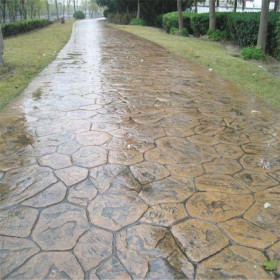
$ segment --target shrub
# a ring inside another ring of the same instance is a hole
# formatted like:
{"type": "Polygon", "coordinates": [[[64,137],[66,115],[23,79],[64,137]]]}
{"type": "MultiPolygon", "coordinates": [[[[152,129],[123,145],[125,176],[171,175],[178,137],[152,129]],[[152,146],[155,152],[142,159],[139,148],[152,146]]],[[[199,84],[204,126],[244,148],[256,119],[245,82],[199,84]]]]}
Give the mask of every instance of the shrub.
{"type": "Polygon", "coordinates": [[[245,12],[247,13],[231,13],[228,18],[228,28],[230,32],[230,35],[231,39],[241,47],[251,46],[256,45],[257,41],[258,32],[260,17],[260,13],[255,13],[253,12],[249,13],[245,12]]]}
{"type": "Polygon", "coordinates": [[[172,27],[170,31],[170,35],[171,34],[175,35],[179,30],[178,28],[174,27],[172,27]]]}
{"type": "Polygon", "coordinates": [[[164,14],[161,14],[157,16],[155,20],[155,26],[161,28],[163,27],[163,18],[164,14]]]}
{"type": "Polygon", "coordinates": [[[147,24],[145,20],[144,19],[140,19],[134,18],[130,21],[130,25],[135,25],[146,26],[147,24]]]}
{"type": "Polygon", "coordinates": [[[201,14],[195,14],[191,19],[191,26],[194,36],[198,37],[202,35],[206,35],[209,28],[209,14],[203,13],[201,14]]]}
{"type": "MultiPolygon", "coordinates": [[[[240,46],[243,47],[256,45],[257,41],[258,33],[260,18],[260,13],[231,13],[228,17],[228,21],[227,25],[231,36],[231,39],[240,46]]],[[[277,21],[280,20],[280,13],[274,12],[270,12],[269,14],[267,42],[267,52],[272,55],[273,51],[272,50],[277,44],[274,39],[275,37],[275,31],[277,27],[277,21]]]]}
{"type": "Polygon", "coordinates": [[[187,28],[183,27],[185,28],[182,29],[181,36],[188,37],[189,35],[187,28]]]}
{"type": "MultiPolygon", "coordinates": [[[[217,32],[212,34],[208,35],[211,40],[217,40],[226,39],[234,41],[238,45],[243,48],[244,47],[252,46],[256,45],[258,33],[260,17],[260,13],[251,12],[247,13],[227,12],[216,12],[216,22],[217,32]]],[[[280,32],[280,12],[270,12],[269,15],[267,41],[267,47],[266,52],[278,59],[280,59],[280,46],[279,42],[280,32]]],[[[193,34],[197,37],[207,34],[209,27],[209,13],[196,14],[188,13],[183,13],[184,26],[187,30],[189,34],[193,34]]],[[[171,28],[178,28],[178,15],[176,11],[171,13],[168,13],[163,16],[163,27],[166,32],[170,33],[171,28]]]]}
{"type": "MultiPolygon", "coordinates": [[[[280,18],[277,19],[279,20],[274,23],[272,27],[268,27],[269,29],[268,37],[267,52],[277,59],[280,60],[280,18]]],[[[274,22],[273,20],[272,22],[274,22]]]]}
{"type": "Polygon", "coordinates": [[[111,13],[107,15],[107,21],[111,23],[116,24],[129,25],[132,20],[132,19],[136,17],[135,13],[111,13]]]}
{"type": "Polygon", "coordinates": [[[28,20],[19,21],[3,24],[1,25],[2,29],[3,36],[5,37],[14,36],[23,33],[31,31],[38,28],[42,28],[52,23],[46,19],[30,19],[28,20]]]}
{"type": "Polygon", "coordinates": [[[254,47],[246,47],[241,50],[241,57],[246,60],[250,59],[263,60],[265,58],[265,54],[264,53],[260,48],[254,47]]]}
{"type": "Polygon", "coordinates": [[[213,41],[218,41],[226,39],[226,35],[225,31],[215,30],[209,29],[211,30],[208,30],[207,34],[209,39],[213,41]]]}
{"type": "MultiPolygon", "coordinates": [[[[179,27],[178,20],[178,12],[173,12],[162,15],[164,16],[162,20],[163,24],[162,26],[164,30],[168,33],[170,33],[172,27],[173,28],[177,28],[179,27]]],[[[187,29],[188,33],[193,33],[191,27],[191,18],[194,14],[183,12],[183,26],[187,29]]]]}
{"type": "Polygon", "coordinates": [[[183,36],[184,37],[188,37],[189,35],[189,34],[186,28],[183,28],[180,35],[178,32],[179,32],[179,29],[174,27],[172,27],[170,31],[170,34],[183,36]]]}
{"type": "Polygon", "coordinates": [[[73,16],[75,19],[85,19],[86,16],[85,15],[82,11],[78,10],[80,11],[76,11],[73,16]]]}
{"type": "MultiPolygon", "coordinates": [[[[209,13],[203,13],[201,14],[196,14],[191,17],[191,27],[195,36],[198,37],[202,35],[206,35],[208,31],[209,27],[209,13]]],[[[217,30],[224,31],[228,30],[227,29],[227,19],[230,13],[228,12],[216,12],[215,17],[216,15],[216,26],[217,30]]]]}

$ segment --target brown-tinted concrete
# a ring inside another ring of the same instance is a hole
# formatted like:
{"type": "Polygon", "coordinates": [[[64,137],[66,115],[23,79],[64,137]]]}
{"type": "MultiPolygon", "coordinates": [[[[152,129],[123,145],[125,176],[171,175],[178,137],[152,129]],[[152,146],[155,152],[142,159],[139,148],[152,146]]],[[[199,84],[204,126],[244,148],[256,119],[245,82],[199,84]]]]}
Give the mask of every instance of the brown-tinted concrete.
{"type": "Polygon", "coordinates": [[[9,279],[224,279],[273,279],[278,275],[264,271],[262,263],[269,257],[279,259],[280,218],[280,115],[214,74],[171,54],[162,47],[91,20],[75,22],[71,40],[55,61],[40,74],[17,100],[0,113],[0,278],[9,279]]]}

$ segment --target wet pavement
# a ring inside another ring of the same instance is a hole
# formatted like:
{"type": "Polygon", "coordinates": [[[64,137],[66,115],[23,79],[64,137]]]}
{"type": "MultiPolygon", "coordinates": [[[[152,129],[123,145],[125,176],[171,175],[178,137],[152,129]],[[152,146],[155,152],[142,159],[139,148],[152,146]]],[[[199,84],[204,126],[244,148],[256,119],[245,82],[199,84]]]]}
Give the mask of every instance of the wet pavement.
{"type": "Polygon", "coordinates": [[[76,22],[70,42],[53,62],[31,83],[22,96],[0,113],[0,271],[2,279],[241,279],[275,279],[278,275],[264,271],[263,263],[267,258],[280,260],[280,115],[219,77],[170,53],[159,46],[126,33],[89,20],[76,22]]]}

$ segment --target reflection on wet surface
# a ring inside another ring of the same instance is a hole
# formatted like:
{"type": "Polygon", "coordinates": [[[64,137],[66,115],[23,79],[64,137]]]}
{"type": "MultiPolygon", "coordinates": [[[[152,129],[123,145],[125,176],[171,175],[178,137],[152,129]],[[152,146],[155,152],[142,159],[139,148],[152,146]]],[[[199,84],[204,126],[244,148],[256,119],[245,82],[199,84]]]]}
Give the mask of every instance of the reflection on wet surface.
{"type": "Polygon", "coordinates": [[[76,21],[71,40],[55,61],[40,74],[17,100],[0,113],[0,240],[1,278],[8,279],[218,279],[272,279],[277,277],[264,271],[262,264],[267,257],[279,259],[280,215],[280,115],[250,96],[242,93],[219,77],[183,60],[152,43],[94,21],[76,21]]]}

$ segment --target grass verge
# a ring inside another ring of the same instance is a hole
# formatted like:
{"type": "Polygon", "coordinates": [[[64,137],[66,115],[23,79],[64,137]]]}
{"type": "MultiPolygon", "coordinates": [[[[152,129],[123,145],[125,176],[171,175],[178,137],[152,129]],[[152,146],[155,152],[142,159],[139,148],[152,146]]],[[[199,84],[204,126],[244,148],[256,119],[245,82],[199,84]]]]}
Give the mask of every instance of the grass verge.
{"type": "Polygon", "coordinates": [[[69,40],[71,34],[72,26],[74,21],[68,20],[65,24],[57,23],[51,25],[45,28],[35,31],[14,37],[5,39],[4,44],[5,48],[4,55],[5,66],[0,69],[0,110],[22,92],[25,87],[27,86],[31,79],[35,76],[54,59],[55,59],[57,54],[69,40]]]}
{"type": "Polygon", "coordinates": [[[156,28],[137,26],[129,26],[111,25],[110,26],[132,33],[140,37],[147,39],[160,45],[172,52],[194,62],[206,67],[211,68],[217,73],[236,84],[244,91],[252,93],[258,96],[273,107],[275,109],[280,110],[280,80],[265,70],[264,67],[259,67],[260,64],[252,61],[245,61],[238,57],[234,56],[221,44],[203,39],[180,37],[169,35],[156,28]]]}

